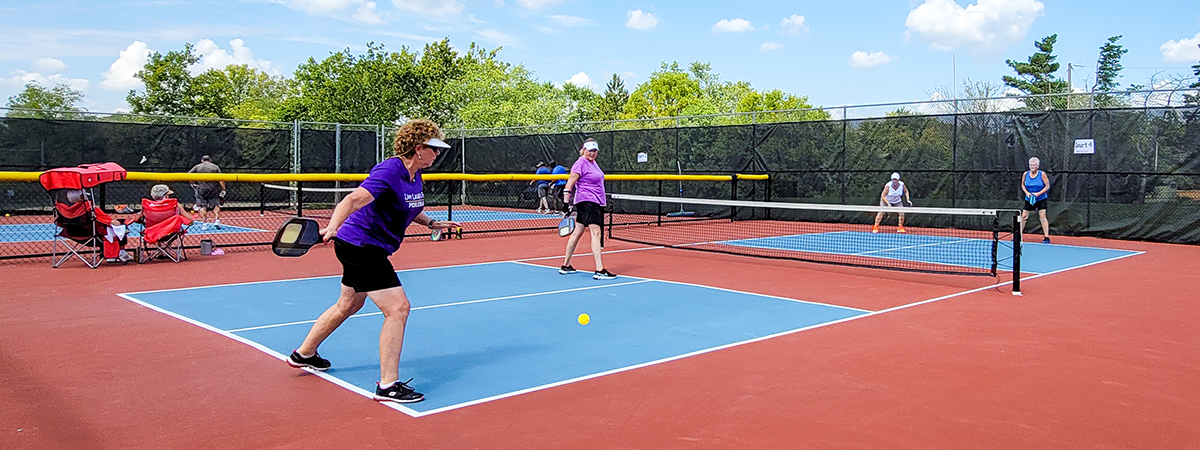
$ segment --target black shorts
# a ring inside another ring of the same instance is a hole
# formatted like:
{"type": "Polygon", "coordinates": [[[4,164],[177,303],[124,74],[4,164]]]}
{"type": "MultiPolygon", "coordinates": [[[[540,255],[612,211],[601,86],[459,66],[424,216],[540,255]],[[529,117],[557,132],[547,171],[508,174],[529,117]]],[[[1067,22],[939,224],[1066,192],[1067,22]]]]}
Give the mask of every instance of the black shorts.
{"type": "Polygon", "coordinates": [[[1031,205],[1027,200],[1023,202],[1023,211],[1047,210],[1048,199],[1042,199],[1031,205]]]}
{"type": "Polygon", "coordinates": [[[396,274],[385,250],[374,246],[358,246],[335,239],[334,244],[335,253],[343,268],[342,285],[353,288],[356,293],[371,292],[401,286],[401,282],[396,274]]]}
{"type": "Polygon", "coordinates": [[[578,225],[585,226],[594,224],[599,226],[603,226],[603,214],[601,206],[595,202],[585,201],[576,204],[577,217],[576,221],[578,225]]]}

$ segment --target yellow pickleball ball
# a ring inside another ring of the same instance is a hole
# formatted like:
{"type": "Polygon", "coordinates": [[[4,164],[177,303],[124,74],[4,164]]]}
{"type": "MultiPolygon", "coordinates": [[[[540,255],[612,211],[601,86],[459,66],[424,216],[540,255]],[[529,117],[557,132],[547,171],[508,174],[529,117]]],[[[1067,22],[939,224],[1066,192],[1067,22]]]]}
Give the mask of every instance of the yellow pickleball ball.
{"type": "Polygon", "coordinates": [[[587,325],[590,321],[590,317],[588,314],[584,313],[578,316],[578,321],[580,325],[587,325]]]}

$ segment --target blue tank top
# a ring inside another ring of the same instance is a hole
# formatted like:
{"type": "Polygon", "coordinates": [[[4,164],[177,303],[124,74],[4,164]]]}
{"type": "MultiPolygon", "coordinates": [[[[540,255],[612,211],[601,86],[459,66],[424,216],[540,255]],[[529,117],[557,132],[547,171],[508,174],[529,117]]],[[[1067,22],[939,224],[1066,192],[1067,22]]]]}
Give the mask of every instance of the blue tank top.
{"type": "MultiPolygon", "coordinates": [[[[1042,171],[1039,170],[1037,174],[1035,175],[1028,171],[1024,177],[1024,186],[1027,191],[1031,193],[1035,193],[1044,189],[1046,185],[1042,178],[1042,171]]],[[[1048,189],[1047,192],[1036,197],[1035,202],[1047,199],[1048,197],[1048,189]]]]}

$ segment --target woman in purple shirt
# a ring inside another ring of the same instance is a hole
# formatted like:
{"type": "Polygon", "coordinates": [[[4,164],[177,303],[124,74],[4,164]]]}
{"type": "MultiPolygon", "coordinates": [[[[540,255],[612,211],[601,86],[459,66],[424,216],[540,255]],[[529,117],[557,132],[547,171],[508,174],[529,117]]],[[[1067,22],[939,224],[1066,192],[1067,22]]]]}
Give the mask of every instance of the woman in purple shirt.
{"type": "Polygon", "coordinates": [[[422,170],[431,166],[442,150],[451,147],[442,141],[444,135],[436,124],[427,120],[411,120],[398,129],[394,144],[395,156],[376,165],[360,186],[338,203],[327,227],[320,230],[326,242],[333,241],[335,253],[343,268],[339,299],[317,319],[301,346],[290,355],[287,361],[293,367],[325,371],[331,363],[317,354],[317,347],[348,318],[361,310],[368,295],[384,315],[384,321],[380,335],[380,365],[381,375],[375,395],[375,400],[408,403],[421,401],[424,396],[399,380],[398,369],[410,304],[388,256],[398,250],[407,227],[413,222],[435,229],[462,226],[454,221],[434,221],[422,212],[424,204],[422,170]]]}
{"type": "Polygon", "coordinates": [[[615,278],[616,276],[604,268],[601,257],[601,228],[603,221],[602,207],[606,204],[606,196],[604,184],[604,174],[595,161],[599,151],[598,143],[590,138],[584,142],[580,152],[581,156],[572,167],[563,192],[563,201],[570,205],[573,199],[577,214],[578,225],[568,239],[564,263],[559,270],[559,274],[569,274],[577,271],[570,265],[571,258],[585,226],[590,231],[592,252],[595,262],[595,271],[592,277],[597,280],[615,278]]]}

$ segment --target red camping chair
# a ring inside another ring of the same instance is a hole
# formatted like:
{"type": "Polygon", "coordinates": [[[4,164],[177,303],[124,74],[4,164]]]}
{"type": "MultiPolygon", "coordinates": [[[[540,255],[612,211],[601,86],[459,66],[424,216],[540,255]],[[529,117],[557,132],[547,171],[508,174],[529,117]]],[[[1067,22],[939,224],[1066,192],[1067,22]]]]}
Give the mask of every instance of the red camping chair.
{"type": "Polygon", "coordinates": [[[177,263],[186,258],[183,240],[187,230],[185,226],[191,224],[191,219],[177,213],[178,207],[178,200],[174,198],[165,198],[161,200],[142,199],[142,222],[145,228],[142,232],[139,263],[143,263],[161,255],[166,257],[177,263]]]}
{"type": "Polygon", "coordinates": [[[107,232],[112,219],[94,204],[94,188],[103,183],[125,179],[126,172],[122,167],[114,163],[82,165],[77,167],[52,169],[41,174],[39,180],[49,194],[54,204],[53,221],[60,230],[54,237],[52,243],[52,267],[56,268],[75,255],[90,268],[96,268],[104,259],[103,249],[107,232]],[[62,258],[58,256],[60,242],[65,249],[62,258]]]}

